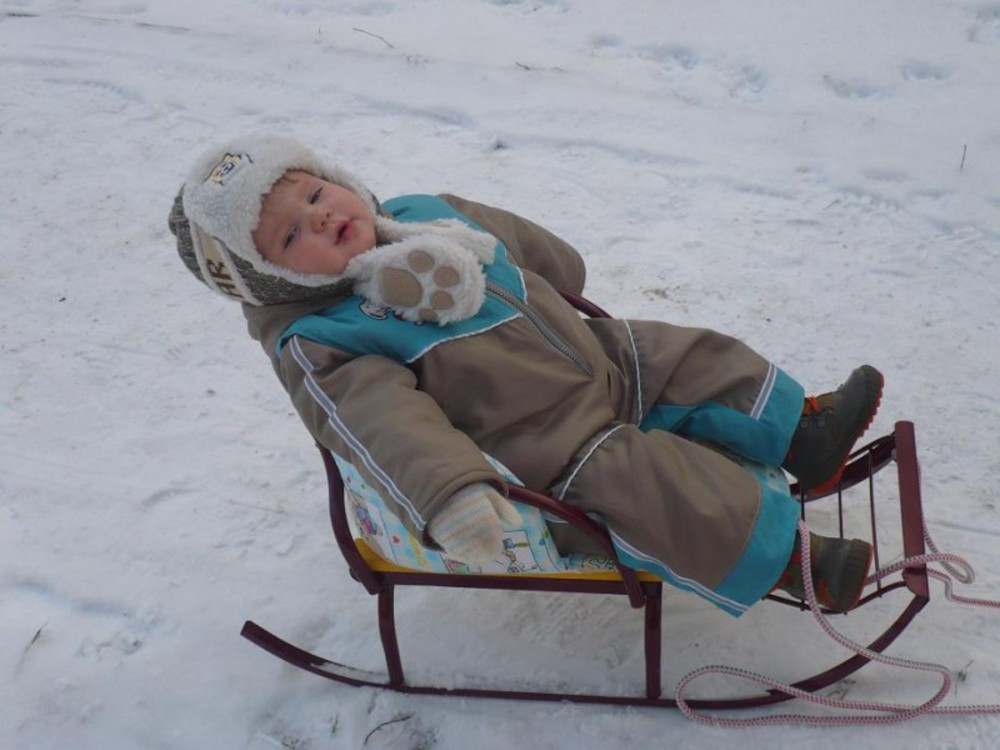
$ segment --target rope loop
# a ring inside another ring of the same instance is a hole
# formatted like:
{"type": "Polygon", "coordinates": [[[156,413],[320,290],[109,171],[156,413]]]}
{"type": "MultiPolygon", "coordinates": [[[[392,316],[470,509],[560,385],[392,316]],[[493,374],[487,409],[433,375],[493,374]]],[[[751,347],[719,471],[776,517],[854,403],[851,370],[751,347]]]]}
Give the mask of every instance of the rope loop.
{"type": "MultiPolygon", "coordinates": [[[[891,656],[873,651],[845,636],[835,629],[821,610],[816,598],[810,566],[809,533],[804,521],[799,521],[803,583],[806,602],[815,620],[832,639],[852,652],[869,660],[904,669],[938,673],[942,679],[939,689],[925,702],[913,705],[839,699],[814,694],[750,670],[720,665],[709,665],[690,672],[677,683],[674,696],[678,707],[687,718],[698,723],[721,727],[740,728],[782,724],[818,726],[880,725],[900,723],[923,715],[975,715],[1000,713],[1000,704],[945,706],[939,705],[952,687],[952,672],[943,665],[891,656]],[[726,718],[695,711],[682,696],[685,690],[693,681],[710,674],[719,674],[744,680],[791,695],[808,702],[843,711],[867,712],[874,715],[840,714],[822,716],[794,713],[788,713],[748,718],[726,718]]],[[[1000,609],[1000,601],[965,597],[953,593],[953,580],[967,585],[975,580],[975,571],[965,559],[955,554],[943,553],[936,547],[924,523],[923,534],[930,553],[905,559],[884,568],[865,579],[866,586],[906,568],[924,567],[932,563],[941,564],[946,573],[927,568],[927,575],[944,583],[946,600],[968,605],[1000,609]]]]}

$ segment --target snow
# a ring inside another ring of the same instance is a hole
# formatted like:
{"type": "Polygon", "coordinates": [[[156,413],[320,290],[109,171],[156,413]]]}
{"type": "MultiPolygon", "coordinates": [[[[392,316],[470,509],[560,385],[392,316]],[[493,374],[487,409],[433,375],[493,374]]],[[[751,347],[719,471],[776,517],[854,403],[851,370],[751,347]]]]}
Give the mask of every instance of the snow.
{"type": "MultiPolygon", "coordinates": [[[[998,318],[1000,290],[1000,4],[936,0],[722,2],[541,0],[0,0],[0,222],[4,228],[0,277],[0,748],[163,748],[500,748],[715,747],[741,741],[760,747],[983,748],[1000,744],[997,718],[928,718],[897,726],[840,730],[776,727],[741,734],[692,724],[675,711],[404,696],[336,685],[284,665],[237,636],[248,617],[293,641],[359,668],[381,669],[373,600],[348,575],[329,534],[321,463],[234,305],[205,291],[178,262],[165,216],[188,167],[206,142],[252,130],[288,132],[360,174],[379,195],[448,191],[511,209],[550,227],[582,249],[590,270],[587,294],[615,314],[713,327],[746,339],[816,392],[835,386],[858,362],[871,361],[887,374],[887,392],[871,436],[906,418],[916,423],[929,527],[943,548],[965,554],[981,573],[974,594],[998,597],[998,318]]],[[[574,681],[586,690],[641,691],[641,618],[619,598],[406,590],[397,602],[406,666],[418,681],[522,686],[574,681]]],[[[844,656],[807,616],[764,604],[736,621],[690,596],[669,593],[665,605],[666,688],[704,663],[738,665],[792,680],[844,656]]],[[[993,703],[1000,698],[1000,621],[992,613],[951,604],[937,596],[891,653],[942,662],[960,677],[948,703],[993,703]]],[[[935,678],[872,666],[837,689],[850,697],[913,703],[934,694],[935,678]]],[[[836,623],[853,633],[876,632],[891,609],[880,604],[836,623]]],[[[732,691],[745,686],[711,683],[692,691],[732,691]]]]}

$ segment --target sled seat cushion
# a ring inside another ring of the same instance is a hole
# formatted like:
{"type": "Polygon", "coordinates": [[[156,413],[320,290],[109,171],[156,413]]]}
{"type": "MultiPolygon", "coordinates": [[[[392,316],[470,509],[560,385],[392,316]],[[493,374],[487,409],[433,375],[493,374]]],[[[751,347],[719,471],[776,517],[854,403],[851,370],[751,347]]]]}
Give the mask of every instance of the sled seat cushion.
{"type": "MultiPolygon", "coordinates": [[[[371,569],[382,572],[418,571],[459,575],[553,575],[606,574],[609,580],[619,578],[613,561],[607,556],[575,553],[563,556],[555,548],[547,522],[541,511],[531,506],[513,501],[521,516],[521,522],[517,526],[505,525],[503,542],[505,551],[502,557],[481,566],[472,566],[449,558],[441,552],[425,546],[421,540],[410,533],[396,516],[387,507],[377,490],[365,481],[351,463],[339,456],[333,455],[346,488],[344,493],[348,520],[357,547],[371,569]]],[[[487,458],[510,484],[520,484],[510,471],[488,455],[487,458]]]]}

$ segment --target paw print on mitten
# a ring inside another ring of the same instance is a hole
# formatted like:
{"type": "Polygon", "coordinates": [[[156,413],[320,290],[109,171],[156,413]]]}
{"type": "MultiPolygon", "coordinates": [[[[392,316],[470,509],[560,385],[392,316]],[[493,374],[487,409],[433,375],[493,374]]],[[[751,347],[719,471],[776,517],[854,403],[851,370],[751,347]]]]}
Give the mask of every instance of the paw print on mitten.
{"type": "Polygon", "coordinates": [[[379,283],[383,299],[389,307],[415,309],[420,321],[437,322],[441,313],[453,309],[455,305],[455,299],[448,289],[458,285],[461,277],[458,270],[448,265],[438,265],[432,255],[418,248],[406,254],[406,268],[390,267],[381,269],[379,283]]]}
{"type": "Polygon", "coordinates": [[[406,320],[444,324],[472,317],[478,312],[485,298],[485,279],[479,259],[467,249],[446,237],[415,237],[374,249],[356,259],[356,268],[348,267],[348,271],[354,271],[358,280],[354,289],[375,303],[391,308],[406,320]]]}

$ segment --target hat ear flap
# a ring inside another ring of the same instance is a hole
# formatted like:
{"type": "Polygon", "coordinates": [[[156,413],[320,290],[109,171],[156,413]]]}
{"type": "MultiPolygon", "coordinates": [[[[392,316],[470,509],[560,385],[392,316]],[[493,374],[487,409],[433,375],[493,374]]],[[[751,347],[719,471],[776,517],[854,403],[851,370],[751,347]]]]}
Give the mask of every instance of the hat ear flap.
{"type": "Polygon", "coordinates": [[[183,186],[175,198],[168,220],[168,226],[177,239],[177,247],[179,255],[189,270],[212,290],[230,298],[256,305],[262,304],[245,284],[233,257],[221,242],[207,234],[196,224],[188,219],[183,208],[183,186]]]}

